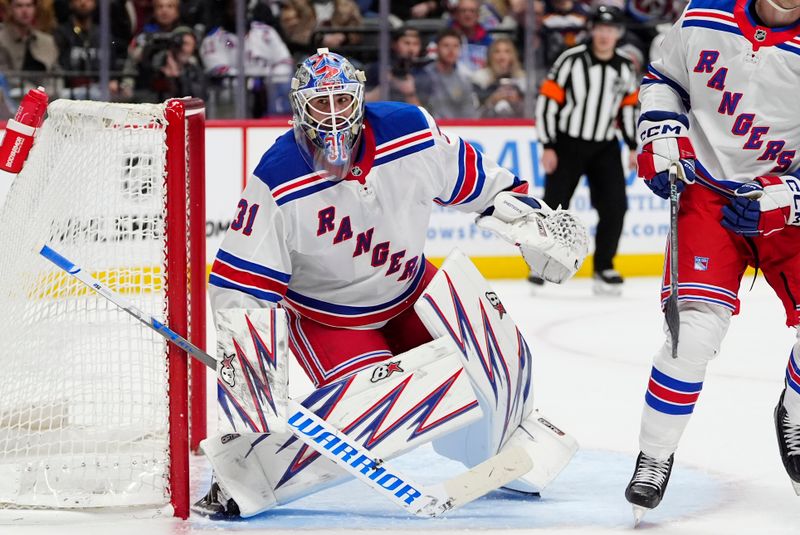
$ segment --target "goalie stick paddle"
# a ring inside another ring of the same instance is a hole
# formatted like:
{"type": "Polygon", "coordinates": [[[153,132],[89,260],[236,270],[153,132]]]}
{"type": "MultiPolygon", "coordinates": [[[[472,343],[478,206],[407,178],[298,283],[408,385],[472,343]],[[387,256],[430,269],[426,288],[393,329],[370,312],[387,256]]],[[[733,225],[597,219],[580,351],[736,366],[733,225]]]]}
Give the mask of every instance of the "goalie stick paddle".
{"type": "MultiPolygon", "coordinates": [[[[422,517],[437,517],[462,506],[522,476],[533,468],[533,461],[521,447],[511,446],[473,468],[449,480],[426,487],[415,483],[381,459],[375,457],[366,449],[295,400],[289,399],[288,425],[293,434],[314,450],[410,513],[422,517]]],[[[92,276],[45,244],[40,251],[41,255],[109,301],[123,310],[213,370],[217,371],[218,361],[156,319],[137,308],[128,300],[105,286],[92,276]]]]}
{"type": "Polygon", "coordinates": [[[388,463],[374,456],[365,448],[296,401],[290,399],[288,424],[293,433],[323,456],[327,457],[349,473],[413,514],[420,517],[436,517],[460,507],[508,483],[530,471],[534,467],[531,459],[522,448],[515,446],[509,447],[475,467],[449,480],[426,487],[416,483],[400,473],[388,463]]]}
{"type": "Polygon", "coordinates": [[[670,293],[665,306],[664,313],[671,340],[671,355],[673,359],[677,358],[677,353],[680,323],[678,307],[678,229],[677,225],[678,207],[678,193],[677,184],[679,163],[672,162],[669,168],[670,203],[670,225],[669,244],[670,260],[669,264],[670,282],[670,293]]]}

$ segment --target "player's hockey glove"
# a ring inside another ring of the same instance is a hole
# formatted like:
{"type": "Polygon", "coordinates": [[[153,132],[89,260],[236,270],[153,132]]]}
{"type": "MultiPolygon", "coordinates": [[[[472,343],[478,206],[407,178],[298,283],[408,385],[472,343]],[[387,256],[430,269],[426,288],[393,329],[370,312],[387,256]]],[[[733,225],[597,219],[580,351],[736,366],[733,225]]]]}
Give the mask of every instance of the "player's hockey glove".
{"type": "Polygon", "coordinates": [[[649,111],[641,115],[638,122],[638,133],[642,148],[637,157],[638,173],[644,180],[646,185],[658,196],[665,199],[669,198],[669,188],[668,170],[671,162],[679,162],[683,169],[682,181],[677,182],[678,192],[682,192],[685,186],[683,182],[692,183],[695,179],[695,155],[693,147],[688,135],[689,124],[688,119],[685,115],[671,112],[657,111],[649,111]]]}
{"type": "Polygon", "coordinates": [[[505,191],[500,193],[495,197],[493,209],[488,211],[477,218],[476,223],[478,227],[492,231],[505,240],[520,247],[522,255],[532,271],[548,281],[560,283],[571,277],[580,267],[588,251],[588,234],[584,225],[569,212],[562,210],[552,210],[543,202],[527,195],[505,191]]]}
{"type": "Polygon", "coordinates": [[[767,236],[782,229],[787,225],[800,225],[800,180],[793,176],[761,176],[738,187],[730,204],[722,208],[723,216],[722,225],[732,231],[745,236],[767,236]]]}

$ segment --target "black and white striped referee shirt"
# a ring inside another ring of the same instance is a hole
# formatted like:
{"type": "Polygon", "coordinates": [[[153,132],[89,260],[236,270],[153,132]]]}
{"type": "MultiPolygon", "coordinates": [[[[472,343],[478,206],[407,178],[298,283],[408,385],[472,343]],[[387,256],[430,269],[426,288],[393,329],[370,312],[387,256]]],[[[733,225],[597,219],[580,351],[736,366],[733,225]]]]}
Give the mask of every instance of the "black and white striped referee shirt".
{"type": "Polygon", "coordinates": [[[627,145],[632,148],[636,147],[636,119],[638,100],[638,81],[632,63],[617,51],[609,61],[602,61],[595,57],[589,46],[582,44],[566,50],[556,61],[547,78],[542,84],[537,101],[536,114],[538,136],[545,148],[553,148],[559,137],[564,136],[590,141],[604,142],[614,139],[619,128],[627,145]]]}

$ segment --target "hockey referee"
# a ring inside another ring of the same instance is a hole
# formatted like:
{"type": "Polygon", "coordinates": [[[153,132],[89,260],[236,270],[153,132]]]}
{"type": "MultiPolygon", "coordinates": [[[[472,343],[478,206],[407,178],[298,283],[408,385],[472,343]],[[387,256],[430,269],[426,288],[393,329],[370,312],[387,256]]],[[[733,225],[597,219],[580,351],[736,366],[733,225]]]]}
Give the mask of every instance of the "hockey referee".
{"type": "MultiPolygon", "coordinates": [[[[638,99],[638,81],[632,62],[618,52],[616,46],[624,31],[622,13],[615,7],[599,6],[590,19],[590,41],[568,49],[558,57],[546,80],[542,83],[536,109],[537,132],[544,149],[540,160],[546,175],[544,201],[550,206],[567,208],[582,175],[587,175],[592,205],[597,210],[599,219],[596,231],[594,262],[594,288],[596,293],[620,294],[623,279],[613,266],[627,208],[626,187],[617,132],[621,131],[623,139],[631,149],[631,166],[635,166],[635,124],[638,99]]],[[[544,281],[531,273],[531,283],[540,284],[544,281]]]]}

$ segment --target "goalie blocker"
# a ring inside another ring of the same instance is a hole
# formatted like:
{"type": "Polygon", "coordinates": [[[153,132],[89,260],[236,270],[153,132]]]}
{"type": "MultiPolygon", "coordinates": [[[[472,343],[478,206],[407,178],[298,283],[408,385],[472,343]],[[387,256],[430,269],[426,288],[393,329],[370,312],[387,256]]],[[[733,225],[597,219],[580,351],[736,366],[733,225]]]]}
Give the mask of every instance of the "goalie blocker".
{"type": "MultiPolygon", "coordinates": [[[[456,250],[445,262],[414,308],[435,340],[309,393],[300,403],[379,459],[390,459],[431,441],[437,452],[471,467],[495,458],[521,465],[501,468],[519,477],[515,482],[501,481],[479,487],[478,495],[502,485],[519,491],[538,492],[548,485],[567,464],[578,448],[575,440],[533,410],[531,354],[519,330],[479,272],[464,255],[456,250]]],[[[263,416],[275,412],[269,374],[273,362],[289,357],[273,353],[277,348],[285,352],[286,325],[283,313],[263,332],[254,332],[250,322],[242,332],[245,314],[240,310],[229,310],[217,327],[236,323],[232,315],[239,314],[237,336],[220,335],[219,355],[232,366],[218,366],[222,433],[201,443],[214,469],[218,485],[194,510],[225,517],[226,504],[235,503],[237,515],[251,516],[347,480],[349,476],[340,466],[310,449],[304,442],[330,444],[332,437],[309,424],[306,438],[299,442],[290,432],[264,433],[263,416]],[[231,388],[232,377],[241,379],[236,389],[231,388]]],[[[397,480],[378,474],[375,479],[391,485],[397,480]]],[[[465,492],[474,500],[476,489],[465,492]]]]}

